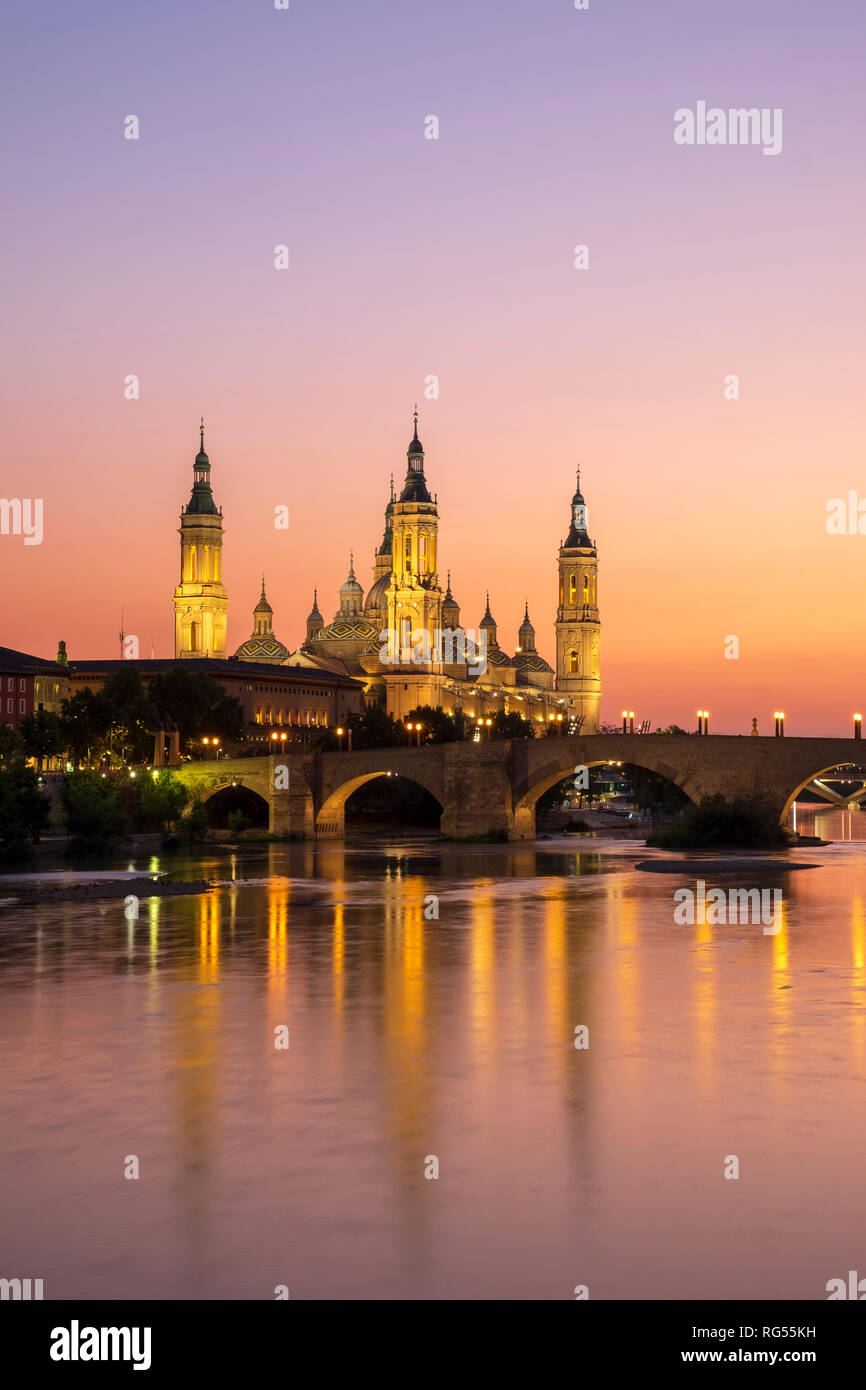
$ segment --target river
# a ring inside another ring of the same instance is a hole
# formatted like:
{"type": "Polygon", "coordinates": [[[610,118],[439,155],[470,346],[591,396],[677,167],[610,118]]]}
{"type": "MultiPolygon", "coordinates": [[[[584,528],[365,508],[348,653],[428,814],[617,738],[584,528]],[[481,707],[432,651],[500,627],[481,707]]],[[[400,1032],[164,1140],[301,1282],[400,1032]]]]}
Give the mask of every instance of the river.
{"type": "Polygon", "coordinates": [[[672,893],[696,877],[643,872],[635,864],[659,856],[633,841],[553,839],[528,845],[448,845],[412,835],[383,844],[266,845],[129,861],[129,867],[221,881],[209,895],[142,899],[137,920],[123,901],[3,907],[0,917],[0,1184],[1,1276],[43,1278],[46,1297],[272,1299],[279,1285],[298,1299],[569,1299],[584,1285],[592,1298],[824,1298],[828,1279],[865,1268],[863,1173],[866,1156],[866,844],[866,814],[800,809],[800,830],[814,823],[836,844],[787,856],[820,867],[789,872],[784,855],[763,882],[782,888],[780,928],[675,924],[672,893]]]}

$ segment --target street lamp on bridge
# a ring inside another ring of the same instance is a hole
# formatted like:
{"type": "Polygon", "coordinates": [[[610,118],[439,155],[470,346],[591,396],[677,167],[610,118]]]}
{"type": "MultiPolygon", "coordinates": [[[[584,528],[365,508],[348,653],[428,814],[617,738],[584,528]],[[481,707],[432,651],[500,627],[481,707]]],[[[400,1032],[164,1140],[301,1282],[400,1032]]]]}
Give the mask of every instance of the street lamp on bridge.
{"type": "Polygon", "coordinates": [[[623,722],[622,733],[634,733],[634,724],[635,712],[623,710],[622,715],[623,722]]]}
{"type": "Polygon", "coordinates": [[[698,726],[697,733],[704,736],[708,734],[708,727],[709,711],[705,710],[697,710],[698,722],[698,726]]]}
{"type": "Polygon", "coordinates": [[[779,738],[784,736],[784,724],[785,716],[784,712],[776,711],[774,713],[775,725],[775,737],[779,738]]]}
{"type": "Polygon", "coordinates": [[[853,714],[854,728],[854,736],[855,740],[861,740],[862,734],[862,714],[858,713],[853,714]]]}

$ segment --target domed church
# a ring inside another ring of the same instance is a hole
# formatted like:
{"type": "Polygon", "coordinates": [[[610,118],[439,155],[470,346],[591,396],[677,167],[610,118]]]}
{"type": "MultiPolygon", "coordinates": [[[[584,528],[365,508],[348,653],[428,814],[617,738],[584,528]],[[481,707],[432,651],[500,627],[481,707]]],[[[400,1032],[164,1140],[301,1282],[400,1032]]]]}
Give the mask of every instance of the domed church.
{"type": "Polygon", "coordinates": [[[254,609],[253,622],[253,632],[234,654],[234,659],[273,664],[285,664],[290,654],[289,650],[273,633],[273,610],[267,599],[265,589],[265,579],[263,574],[260,600],[254,609]]]}
{"type": "MultiPolygon", "coordinates": [[[[527,604],[513,655],[501,648],[488,594],[478,627],[463,630],[449,570],[444,591],[439,576],[438,500],[428,487],[416,410],[403,487],[397,496],[392,475],[381,542],[373,555],[372,582],[366,597],[354,570],[353,554],[332,620],[325,624],[315,591],[303,642],[292,653],[275,635],[263,576],[261,596],[253,614],[253,631],[234,654],[238,660],[331,671],[363,680],[366,707],[380,706],[400,720],[418,706],[429,705],[481,720],[499,711],[521,714],[542,734],[552,720],[588,732],[598,731],[600,708],[600,619],[597,601],[598,550],[587,530],[587,511],[578,473],[567,538],[559,550],[559,602],[556,612],[556,670],[540,655],[527,604]]],[[[175,593],[177,655],[190,655],[224,638],[228,598],[221,581],[222,515],[214,505],[203,443],[195,465],[195,484],[190,504],[181,517],[182,581],[175,593]]]]}

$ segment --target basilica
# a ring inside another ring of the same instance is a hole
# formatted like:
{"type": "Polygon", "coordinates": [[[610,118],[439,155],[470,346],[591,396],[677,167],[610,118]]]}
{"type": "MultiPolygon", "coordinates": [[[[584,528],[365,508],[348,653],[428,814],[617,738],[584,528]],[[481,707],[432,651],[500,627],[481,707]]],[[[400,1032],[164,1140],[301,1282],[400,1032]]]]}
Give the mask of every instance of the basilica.
{"type": "MultiPolygon", "coordinates": [[[[521,714],[541,735],[550,725],[588,733],[598,731],[600,707],[600,624],[597,590],[598,549],[587,532],[587,512],[578,474],[570,509],[569,531],[559,550],[559,588],[555,622],[556,670],[537,651],[536,634],[526,606],[513,655],[500,647],[489,595],[481,622],[464,630],[448,570],[444,590],[440,580],[437,496],[429,491],[416,411],[404,484],[398,496],[392,481],[384,516],[384,534],[373,558],[372,580],[366,595],[355,574],[353,555],[332,621],[324,622],[316,589],[304,639],[293,651],[276,637],[263,577],[260,598],[253,612],[253,631],[229,659],[349,676],[362,682],[365,707],[379,707],[401,720],[419,706],[435,706],[482,722],[500,711],[521,714]]],[[[181,574],[174,596],[176,658],[226,658],[228,594],[222,582],[222,512],[214,503],[203,423],[190,500],[180,516],[181,574]]]]}

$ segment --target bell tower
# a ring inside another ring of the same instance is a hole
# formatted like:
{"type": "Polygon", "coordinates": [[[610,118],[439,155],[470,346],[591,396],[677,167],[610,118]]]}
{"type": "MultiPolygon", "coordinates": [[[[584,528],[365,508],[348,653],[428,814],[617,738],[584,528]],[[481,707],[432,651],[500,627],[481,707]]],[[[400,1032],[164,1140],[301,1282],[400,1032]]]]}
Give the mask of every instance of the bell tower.
{"type": "Polygon", "coordinates": [[[598,552],[587,531],[587,511],[580,485],[580,472],[578,468],[576,491],[571,503],[571,522],[568,535],[559,552],[559,599],[556,624],[556,689],[566,696],[572,715],[583,716],[582,733],[598,733],[600,718],[601,683],[600,676],[600,621],[597,592],[598,552]]]}
{"type": "Polygon", "coordinates": [[[226,659],[227,612],[228,598],[222,579],[222,549],[223,533],[222,512],[214,503],[210,480],[210,463],[204,448],[204,425],[202,420],[200,431],[200,450],[194,461],[194,480],[190,501],[180,517],[181,557],[180,581],[174,592],[175,624],[175,658],[209,657],[226,659]]]}
{"type": "Polygon", "coordinates": [[[424,451],[418,436],[418,415],[416,409],[414,416],[414,433],[407,452],[407,470],[405,483],[398,499],[391,504],[391,574],[386,596],[388,627],[400,636],[397,640],[408,647],[412,633],[426,630],[429,635],[431,654],[435,646],[435,632],[441,625],[443,595],[438,578],[438,510],[436,499],[429,494],[424,472],[424,451]]]}

